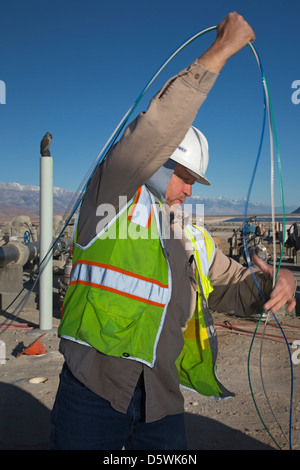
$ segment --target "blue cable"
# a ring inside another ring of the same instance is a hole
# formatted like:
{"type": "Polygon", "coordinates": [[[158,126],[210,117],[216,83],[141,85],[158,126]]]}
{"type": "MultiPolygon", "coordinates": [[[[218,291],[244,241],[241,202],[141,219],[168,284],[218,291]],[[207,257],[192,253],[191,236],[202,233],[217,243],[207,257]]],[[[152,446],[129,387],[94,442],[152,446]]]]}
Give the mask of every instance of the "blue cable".
{"type": "Polygon", "coordinates": [[[281,326],[275,314],[273,314],[273,316],[275,320],[281,331],[288,349],[290,365],[291,369],[291,382],[290,403],[290,408],[289,429],[289,446],[290,450],[294,450],[292,448],[292,431],[291,426],[292,428],[292,414],[293,406],[292,408],[293,398],[293,366],[290,348],[286,337],[284,332],[281,327],[281,326]]]}
{"type": "Polygon", "coordinates": [[[262,79],[263,99],[263,108],[264,106],[262,129],[261,134],[258,151],[253,172],[252,175],[247,195],[244,209],[243,222],[243,243],[246,256],[247,263],[256,286],[263,300],[265,301],[264,295],[262,293],[252,268],[250,257],[246,241],[245,232],[245,228],[247,215],[248,205],[250,199],[250,195],[252,190],[253,184],[255,178],[258,165],[260,158],[265,131],[266,115],[267,107],[266,94],[264,84],[264,77],[261,62],[258,54],[256,50],[252,44],[251,47],[253,49],[257,56],[262,79]]]}
{"type": "MultiPolygon", "coordinates": [[[[244,210],[243,225],[243,243],[247,261],[252,277],[264,302],[266,301],[265,297],[261,291],[252,268],[251,262],[245,237],[245,231],[246,217],[248,205],[253,184],[258,164],[260,157],[264,134],[265,132],[265,128],[267,105],[267,101],[266,90],[267,86],[260,58],[254,46],[249,44],[258,62],[261,74],[262,82],[263,86],[264,106],[263,123],[262,130],[258,152],[249,187],[244,210]]],[[[291,437],[292,433],[292,419],[293,397],[293,368],[291,354],[290,350],[289,345],[284,332],[275,314],[273,314],[274,319],[279,327],[285,341],[288,350],[291,369],[291,386],[290,407],[289,430],[289,445],[291,451],[292,449],[292,441],[291,437]]],[[[272,112],[269,113],[270,124],[272,125],[272,112]]],[[[250,358],[252,343],[249,352],[249,358],[250,358]]],[[[276,442],[270,433],[269,433],[274,441],[276,442]]],[[[252,395],[254,402],[255,402],[253,394],[252,395]]],[[[263,312],[260,318],[262,318],[263,312]]],[[[254,338],[256,331],[253,337],[254,338]]],[[[259,416],[261,417],[258,411],[259,416]]],[[[251,389],[251,382],[250,387],[251,389]]]]}

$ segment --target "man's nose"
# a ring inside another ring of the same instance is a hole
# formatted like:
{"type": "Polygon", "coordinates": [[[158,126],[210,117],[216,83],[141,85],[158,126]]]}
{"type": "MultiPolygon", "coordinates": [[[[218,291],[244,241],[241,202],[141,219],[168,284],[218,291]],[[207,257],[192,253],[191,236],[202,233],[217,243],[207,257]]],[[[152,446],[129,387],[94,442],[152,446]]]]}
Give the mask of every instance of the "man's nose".
{"type": "Polygon", "coordinates": [[[184,194],[188,197],[190,197],[192,193],[192,185],[188,184],[185,184],[184,187],[184,194]]]}

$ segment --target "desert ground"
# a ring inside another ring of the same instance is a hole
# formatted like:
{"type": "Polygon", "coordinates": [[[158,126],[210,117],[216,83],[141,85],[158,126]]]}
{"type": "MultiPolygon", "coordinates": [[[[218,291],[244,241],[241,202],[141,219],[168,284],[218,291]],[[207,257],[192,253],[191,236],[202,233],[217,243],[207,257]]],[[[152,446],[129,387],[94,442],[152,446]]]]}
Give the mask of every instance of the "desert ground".
{"type": "MultiPolygon", "coordinates": [[[[201,396],[188,390],[182,390],[185,400],[186,421],[189,449],[194,451],[207,450],[300,450],[300,444],[300,353],[300,323],[298,314],[287,315],[284,311],[277,315],[281,330],[273,318],[269,319],[265,327],[265,320],[257,321],[230,316],[225,313],[213,313],[219,341],[219,346],[217,375],[220,381],[235,395],[225,401],[201,396]],[[298,340],[299,356],[296,349],[290,349],[291,357],[283,336],[282,330],[290,346],[298,340]]],[[[39,329],[39,310],[25,308],[16,318],[12,318],[0,329],[0,340],[4,343],[6,354],[0,366],[1,379],[0,384],[1,405],[0,418],[0,450],[44,450],[48,449],[49,420],[58,384],[63,359],[58,350],[59,340],[57,333],[60,314],[58,308],[53,312],[53,328],[44,332],[39,329]],[[43,334],[40,340],[45,349],[44,354],[31,356],[21,352],[43,334]]],[[[228,252],[228,232],[216,233],[224,253],[228,252]]],[[[0,320],[1,326],[7,318],[7,313],[2,313],[0,320]]],[[[218,223],[215,217],[210,223],[218,223]]]]}

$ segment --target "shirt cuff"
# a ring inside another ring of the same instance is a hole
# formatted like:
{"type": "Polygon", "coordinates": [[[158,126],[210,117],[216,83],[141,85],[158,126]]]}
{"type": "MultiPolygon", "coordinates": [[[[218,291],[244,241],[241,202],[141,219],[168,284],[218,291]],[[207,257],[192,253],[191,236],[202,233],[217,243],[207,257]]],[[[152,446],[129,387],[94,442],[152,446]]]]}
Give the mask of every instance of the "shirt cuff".
{"type": "Polygon", "coordinates": [[[206,95],[210,91],[218,77],[219,73],[210,71],[197,62],[195,61],[178,74],[187,85],[206,95]]]}

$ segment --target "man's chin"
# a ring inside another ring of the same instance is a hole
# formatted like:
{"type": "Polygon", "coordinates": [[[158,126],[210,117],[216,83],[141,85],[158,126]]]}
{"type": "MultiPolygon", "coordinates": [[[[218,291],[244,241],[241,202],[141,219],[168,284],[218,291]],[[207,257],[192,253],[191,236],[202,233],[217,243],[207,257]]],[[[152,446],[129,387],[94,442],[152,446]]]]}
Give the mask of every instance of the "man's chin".
{"type": "Polygon", "coordinates": [[[175,201],[174,201],[170,204],[169,205],[170,209],[179,208],[182,206],[183,202],[184,201],[177,200],[175,201]]]}

